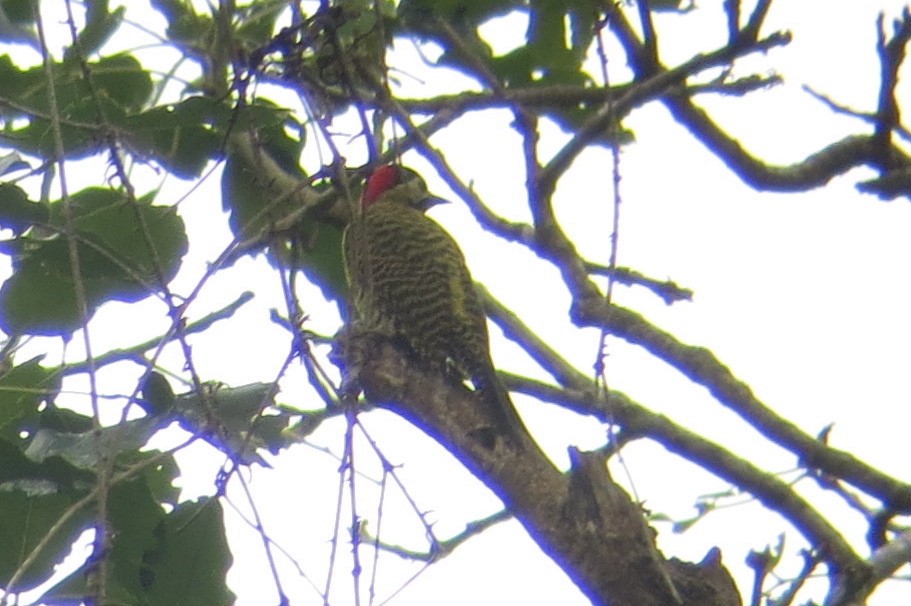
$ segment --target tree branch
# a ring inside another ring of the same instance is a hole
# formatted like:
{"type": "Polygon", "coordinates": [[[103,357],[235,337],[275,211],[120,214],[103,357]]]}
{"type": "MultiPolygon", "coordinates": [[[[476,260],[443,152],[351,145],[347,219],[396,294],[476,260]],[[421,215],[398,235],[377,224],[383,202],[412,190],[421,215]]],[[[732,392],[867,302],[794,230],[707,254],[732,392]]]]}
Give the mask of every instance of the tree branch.
{"type": "Polygon", "coordinates": [[[874,139],[868,135],[853,135],[831,144],[801,161],[788,166],[770,166],[747,152],[739,142],[726,133],[700,108],[690,99],[680,95],[671,95],[662,99],[675,118],[746,183],[757,190],[772,191],[803,191],[824,185],[834,178],[855,167],[876,162],[876,148],[874,139]]]}
{"type": "Polygon", "coordinates": [[[340,343],[346,370],[354,371],[369,400],[381,402],[435,438],[499,496],[532,537],[593,602],[618,606],[675,604],[673,593],[681,595],[680,604],[707,606],[740,604],[732,579],[713,552],[699,565],[663,559],[654,546],[654,532],[645,526],[639,506],[609,478],[602,454],[573,453],[574,468],[567,474],[561,473],[532,441],[516,445],[496,438],[491,440],[487,431],[494,421],[472,391],[417,368],[390,343],[377,339],[350,335],[340,343]]]}
{"type": "MultiPolygon", "coordinates": [[[[511,382],[519,392],[530,393],[542,400],[556,402],[576,412],[594,415],[606,422],[619,424],[618,439],[624,442],[641,438],[647,438],[753,496],[769,509],[777,512],[797,528],[811,546],[820,550],[826,561],[834,563],[837,574],[865,579],[866,567],[863,561],[835,527],[789,485],[728,450],[635,402],[623,393],[613,390],[605,396],[596,396],[593,389],[585,391],[560,389],[525,380],[511,382]]],[[[607,448],[612,451],[618,446],[611,443],[607,448]]]]}
{"type": "Polygon", "coordinates": [[[806,467],[817,468],[851,483],[879,499],[889,508],[904,512],[911,512],[911,485],[900,482],[845,452],[833,448],[805,433],[792,423],[774,412],[758,400],[747,385],[741,381],[707,349],[683,344],[671,335],[653,326],[636,313],[617,306],[607,306],[599,297],[585,300],[577,299],[570,313],[579,326],[593,326],[606,329],[616,336],[640,346],[672,366],[696,383],[705,386],[718,401],[738,414],[773,442],[795,453],[806,467]]]}
{"type": "MultiPolygon", "coordinates": [[[[181,332],[183,336],[203,332],[216,322],[229,318],[241,307],[253,299],[254,295],[251,291],[244,291],[232,303],[197,320],[186,324],[181,332]]],[[[159,337],[125,348],[112,350],[94,357],[94,367],[100,368],[113,363],[126,360],[133,360],[152,349],[158,348],[161,344],[163,338],[159,337]]],[[[88,361],[82,361],[62,365],[55,370],[61,377],[90,371],[88,361]]],[[[176,332],[171,331],[164,338],[169,341],[179,338],[176,332]]]]}

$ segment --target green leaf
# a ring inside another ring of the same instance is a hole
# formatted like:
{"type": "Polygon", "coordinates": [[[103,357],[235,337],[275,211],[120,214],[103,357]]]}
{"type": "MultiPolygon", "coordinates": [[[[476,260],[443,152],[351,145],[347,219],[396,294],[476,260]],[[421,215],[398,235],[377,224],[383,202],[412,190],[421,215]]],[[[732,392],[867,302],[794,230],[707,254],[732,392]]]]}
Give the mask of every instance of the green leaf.
{"type": "Polygon", "coordinates": [[[402,0],[397,10],[398,22],[404,26],[405,32],[394,31],[399,34],[404,33],[410,36],[417,35],[427,40],[436,42],[445,50],[438,61],[440,65],[448,66],[472,75],[476,73],[475,63],[480,60],[486,63],[491,59],[492,53],[489,45],[479,35],[478,28],[487,20],[521,8],[522,3],[514,0],[491,0],[467,3],[459,0],[447,0],[440,2],[433,0],[402,0]],[[450,45],[445,36],[441,36],[439,22],[442,18],[456,33],[467,53],[450,45]]]}
{"type": "MultiPolygon", "coordinates": [[[[24,561],[45,537],[47,533],[76,502],[84,496],[91,485],[92,475],[76,470],[55,459],[39,465],[27,459],[16,445],[0,438],[0,512],[0,545],[0,585],[5,587],[24,561]]],[[[27,590],[47,580],[53,573],[55,566],[70,549],[73,542],[90,523],[91,508],[82,508],[65,521],[30,566],[28,566],[13,589],[17,591],[27,590]]]]}
{"type": "Polygon", "coordinates": [[[0,40],[6,43],[23,43],[28,44],[34,49],[40,51],[40,43],[34,29],[34,14],[32,8],[32,0],[0,0],[0,40]]]}
{"type": "Polygon", "coordinates": [[[159,286],[160,279],[167,283],[175,276],[188,246],[184,223],[170,207],[152,206],[146,198],[130,204],[121,193],[101,188],[89,188],[72,196],[71,204],[79,209],[75,222],[77,233],[108,253],[88,254],[95,247],[85,246],[89,277],[111,279],[135,285],[142,295],[135,300],[151,293],[146,289],[150,285],[159,286]]]}
{"type": "Polygon", "coordinates": [[[20,235],[36,223],[47,223],[49,216],[48,206],[30,201],[24,190],[17,186],[9,183],[2,183],[0,187],[0,227],[12,230],[15,234],[20,235]]]}
{"type": "Polygon", "coordinates": [[[287,0],[260,0],[245,7],[245,14],[234,31],[236,39],[244,42],[246,48],[253,49],[266,45],[272,37],[278,18],[287,7],[287,0]]]}
{"type": "MultiPolygon", "coordinates": [[[[147,102],[152,92],[151,76],[136,59],[128,54],[105,58],[86,64],[92,75],[92,88],[86,83],[80,63],[71,61],[54,64],[50,67],[54,80],[56,107],[63,119],[61,123],[61,135],[67,159],[76,159],[96,153],[103,140],[93,126],[101,123],[101,114],[110,123],[118,123],[126,113],[135,112],[147,102]]],[[[52,111],[44,66],[21,70],[13,64],[9,56],[1,56],[0,61],[0,82],[4,82],[4,96],[22,110],[5,110],[8,116],[29,119],[26,125],[8,130],[5,134],[16,142],[16,146],[21,152],[47,157],[56,157],[56,143],[50,120],[46,118],[52,111]]]]}
{"type": "Polygon", "coordinates": [[[34,436],[25,452],[26,456],[36,462],[42,462],[52,457],[59,457],[75,467],[91,471],[98,465],[99,449],[108,457],[116,457],[123,453],[135,452],[145,445],[161,425],[160,420],[152,417],[143,417],[112,426],[83,433],[62,432],[47,428],[40,429],[34,436]]]}
{"type": "Polygon", "coordinates": [[[83,433],[90,431],[94,428],[94,420],[89,416],[78,413],[70,409],[65,408],[61,408],[50,402],[46,409],[43,410],[40,415],[39,424],[35,429],[42,428],[52,429],[60,432],[83,433]]]}
{"type": "Polygon", "coordinates": [[[299,252],[296,257],[299,265],[304,271],[310,281],[319,287],[324,297],[336,301],[345,301],[347,297],[348,287],[342,256],[343,229],[337,225],[312,221],[301,228],[302,235],[297,244],[299,252]]]}
{"type": "Polygon", "coordinates": [[[570,21],[572,50],[578,56],[580,63],[580,69],[590,46],[595,36],[598,15],[592,8],[590,0],[570,0],[567,4],[567,12],[570,21]]]}
{"type": "Polygon", "coordinates": [[[403,0],[399,12],[409,27],[428,38],[439,42],[445,51],[438,62],[478,77],[476,63],[480,60],[508,87],[558,85],[583,85],[592,83],[590,78],[581,67],[594,37],[595,20],[596,16],[588,0],[570,0],[566,2],[552,2],[548,0],[533,0],[526,6],[519,2],[493,1],[466,4],[462,2],[434,2],[430,0],[403,0]],[[525,44],[502,56],[493,57],[488,46],[479,36],[477,28],[490,18],[510,12],[528,11],[529,22],[525,44]],[[438,34],[440,17],[456,31],[471,57],[463,56],[465,51],[454,47],[438,34]]]}
{"type": "Polygon", "coordinates": [[[236,597],[226,586],[226,574],[233,561],[225,536],[223,512],[220,502],[216,499],[203,498],[196,502],[183,502],[155,527],[156,546],[143,554],[143,585],[149,606],[192,606],[203,604],[209,606],[232,605],[236,597]]]}
{"type": "Polygon", "coordinates": [[[176,401],[176,397],[168,381],[164,375],[156,371],[151,371],[142,387],[141,398],[138,403],[149,415],[163,415],[172,409],[176,401]]]}
{"type": "MultiPolygon", "coordinates": [[[[233,388],[223,387],[211,390],[210,394],[212,418],[220,422],[224,429],[234,432],[247,431],[250,427],[253,419],[263,408],[274,404],[274,398],[277,387],[271,383],[255,383],[233,388]]],[[[177,408],[185,414],[197,417],[197,422],[201,423],[206,415],[199,415],[204,406],[195,392],[181,397],[177,408]]]]}
{"type": "Polygon", "coordinates": [[[550,60],[549,55],[566,50],[565,15],[565,4],[552,2],[547,0],[530,0],[530,17],[527,35],[527,45],[539,66],[546,66],[550,60]]]}
{"type": "Polygon", "coordinates": [[[50,458],[41,462],[35,462],[24,454],[23,449],[28,443],[28,439],[18,438],[8,440],[0,437],[0,484],[6,490],[16,489],[16,485],[23,482],[32,482],[46,485],[42,493],[55,492],[67,493],[76,492],[82,493],[90,487],[94,477],[93,473],[78,469],[60,458],[50,458]]]}
{"type": "Polygon", "coordinates": [[[175,486],[175,481],[180,475],[180,469],[172,455],[163,456],[160,450],[147,450],[143,451],[125,452],[120,455],[118,462],[124,465],[131,465],[142,463],[144,468],[141,474],[152,495],[156,502],[169,505],[173,507],[177,505],[182,488],[175,486]],[[156,462],[152,464],[147,464],[147,459],[156,458],[156,462]]]}
{"type": "MultiPolygon", "coordinates": [[[[287,216],[297,208],[290,197],[275,205],[269,195],[269,189],[261,176],[262,170],[258,164],[249,162],[245,155],[232,152],[228,155],[222,177],[222,200],[224,210],[230,213],[229,223],[235,235],[243,239],[258,233],[276,221],[287,216]]],[[[306,177],[299,169],[298,161],[303,139],[293,139],[281,124],[270,124],[258,129],[257,136],[260,151],[267,156],[292,176],[302,180],[306,177]]]]}
{"type": "Polygon", "coordinates": [[[201,174],[210,159],[214,158],[223,140],[223,134],[211,126],[217,120],[220,125],[227,123],[229,112],[223,104],[204,97],[192,97],[174,105],[156,107],[136,115],[126,117],[120,125],[124,131],[124,141],[137,152],[140,157],[150,156],[177,177],[187,179],[196,178],[201,174]]]}
{"type": "Polygon", "coordinates": [[[670,12],[685,13],[689,12],[695,8],[695,2],[691,1],[684,4],[681,0],[649,0],[649,9],[655,12],[670,12]]]}
{"type": "MultiPolygon", "coordinates": [[[[42,260],[33,257],[20,265],[15,274],[0,287],[0,329],[9,334],[42,334],[46,335],[63,334],[73,330],[80,325],[80,316],[77,309],[72,280],[58,272],[57,269],[45,266],[42,260]]],[[[60,258],[53,262],[59,264],[60,258]]],[[[48,258],[45,253],[41,257],[48,258]]]]}
{"type": "Polygon", "coordinates": [[[65,60],[76,61],[86,58],[103,46],[120,25],[126,8],[122,5],[110,13],[108,0],[95,0],[86,4],[86,26],[79,32],[76,44],[66,49],[65,60]]]}
{"type": "MultiPolygon", "coordinates": [[[[28,494],[25,490],[0,490],[0,510],[3,514],[0,518],[0,537],[4,547],[0,552],[0,584],[6,586],[18,568],[65,512],[72,506],[74,499],[67,495],[57,494],[28,494]]],[[[13,589],[19,591],[30,589],[42,583],[53,574],[54,566],[65,555],[88,522],[88,512],[82,511],[65,522],[31,565],[27,567],[13,589]]]]}
{"type": "Polygon", "coordinates": [[[560,3],[543,0],[533,0],[530,5],[529,22],[526,44],[501,57],[493,58],[490,63],[493,70],[506,86],[551,85],[585,85],[591,83],[591,79],[581,68],[594,34],[594,15],[589,4],[582,0],[560,3]]]}
{"type": "Polygon", "coordinates": [[[138,110],[147,102],[153,90],[153,86],[149,70],[143,67],[132,55],[123,55],[102,58],[98,62],[89,64],[89,69],[92,75],[93,83],[100,94],[111,99],[119,105],[129,110],[138,110]]]}
{"type": "Polygon", "coordinates": [[[151,6],[163,15],[168,22],[167,34],[169,38],[179,42],[186,42],[196,46],[201,45],[205,46],[214,35],[215,28],[213,20],[209,17],[197,14],[194,10],[191,2],[184,0],[151,0],[151,6]]]}
{"type": "MultiPolygon", "coordinates": [[[[89,188],[71,196],[80,270],[89,316],[107,300],[137,301],[153,293],[175,276],[188,247],[183,221],[170,208],[154,206],[143,200],[131,205],[120,192],[101,188],[89,188]]],[[[8,334],[34,334],[51,335],[66,334],[83,324],[77,307],[69,246],[63,236],[50,238],[24,237],[15,242],[14,274],[0,287],[0,327],[8,334]]],[[[50,222],[63,230],[62,203],[51,204],[50,222]]]]}
{"type": "Polygon", "coordinates": [[[8,19],[14,23],[20,25],[34,23],[34,14],[32,10],[32,5],[31,0],[0,0],[0,6],[8,19]]]}
{"type": "MultiPolygon", "coordinates": [[[[161,527],[167,523],[168,516],[162,506],[161,491],[158,485],[164,480],[170,483],[178,471],[172,457],[164,457],[158,467],[149,466],[134,479],[116,484],[111,489],[107,503],[108,519],[111,530],[111,548],[107,555],[110,573],[106,592],[111,603],[134,604],[149,604],[146,593],[149,573],[146,561],[150,553],[155,553],[161,546],[161,527]]],[[[90,565],[87,561],[81,568],[47,592],[43,597],[44,601],[62,602],[67,601],[82,602],[88,595],[86,568],[90,565]]],[[[151,457],[160,457],[158,451],[130,454],[130,464],[137,464],[151,457]]],[[[176,490],[170,485],[170,493],[176,500],[176,490]]]]}
{"type": "Polygon", "coordinates": [[[22,422],[26,420],[37,421],[38,412],[37,407],[38,402],[44,400],[47,396],[47,392],[56,388],[52,379],[53,372],[40,366],[43,356],[37,356],[10,369],[0,377],[0,434],[16,439],[22,428],[22,422]]]}
{"type": "Polygon", "coordinates": [[[492,58],[490,62],[491,69],[505,86],[515,88],[529,85],[533,83],[534,60],[528,47],[522,46],[501,56],[492,58]]]}
{"type": "Polygon", "coordinates": [[[22,170],[30,170],[31,166],[26,162],[18,152],[13,151],[0,157],[0,176],[22,170]]]}
{"type": "MultiPolygon", "coordinates": [[[[208,388],[208,397],[203,401],[195,392],[178,397],[175,409],[175,415],[180,425],[191,434],[201,435],[205,440],[233,459],[245,464],[256,463],[268,467],[268,463],[256,453],[256,449],[264,445],[264,441],[257,436],[258,418],[261,410],[274,405],[275,385],[268,383],[256,383],[234,388],[220,386],[208,388]]],[[[274,420],[261,426],[269,439],[274,438],[274,420]]],[[[290,417],[285,416],[280,422],[287,426],[290,417]]]]}
{"type": "Polygon", "coordinates": [[[167,517],[162,507],[154,498],[145,481],[141,480],[116,485],[111,492],[108,502],[110,521],[114,530],[110,558],[113,570],[114,599],[118,592],[124,594],[125,603],[145,603],[146,555],[157,548],[160,540],[156,531],[167,517]]]}
{"type": "Polygon", "coordinates": [[[306,132],[302,125],[293,119],[288,110],[259,100],[256,106],[245,108],[236,117],[236,128],[241,129],[255,129],[258,146],[285,171],[293,175],[304,177],[300,169],[300,158],[306,142],[305,136],[306,132]]]}
{"type": "Polygon", "coordinates": [[[436,19],[441,18],[456,23],[460,26],[468,26],[475,28],[491,18],[500,15],[520,7],[524,3],[519,0],[476,0],[469,2],[462,0],[401,0],[398,11],[399,16],[407,20],[409,26],[421,30],[434,28],[436,19]]]}

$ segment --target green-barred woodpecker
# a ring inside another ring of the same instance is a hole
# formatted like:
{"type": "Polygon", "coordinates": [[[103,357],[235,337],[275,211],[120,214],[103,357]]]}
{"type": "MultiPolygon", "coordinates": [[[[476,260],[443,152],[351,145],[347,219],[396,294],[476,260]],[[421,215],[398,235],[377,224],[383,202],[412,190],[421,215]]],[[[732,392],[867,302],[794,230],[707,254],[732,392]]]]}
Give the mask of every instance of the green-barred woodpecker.
{"type": "Polygon", "coordinates": [[[517,441],[524,428],[512,404],[507,390],[497,375],[491,360],[486,317],[462,253],[454,239],[437,223],[424,214],[430,207],[444,200],[431,195],[424,180],[415,171],[396,165],[385,165],[376,169],[368,178],[361,200],[361,216],[353,219],[345,234],[344,245],[345,265],[352,292],[355,316],[360,324],[402,339],[421,363],[436,369],[454,371],[463,379],[469,379],[497,419],[500,432],[517,441]]]}

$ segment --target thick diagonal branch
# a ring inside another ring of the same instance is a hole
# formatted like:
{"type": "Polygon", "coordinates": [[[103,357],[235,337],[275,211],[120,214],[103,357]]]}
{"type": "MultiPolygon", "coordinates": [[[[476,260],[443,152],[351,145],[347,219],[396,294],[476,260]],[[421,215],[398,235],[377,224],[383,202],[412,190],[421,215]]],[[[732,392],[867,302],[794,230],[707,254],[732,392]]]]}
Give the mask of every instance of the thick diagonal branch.
{"type": "Polygon", "coordinates": [[[611,480],[601,456],[575,452],[573,469],[568,473],[561,473],[530,439],[527,443],[517,445],[491,438],[485,431],[493,421],[475,394],[437,374],[424,372],[389,342],[361,336],[343,341],[345,368],[355,373],[369,400],[381,402],[435,438],[502,499],[535,541],[595,603],[639,606],[675,604],[675,593],[682,598],[681,604],[726,606],[740,603],[732,579],[714,555],[698,565],[665,560],[654,547],[654,532],[645,525],[641,509],[611,480]]]}

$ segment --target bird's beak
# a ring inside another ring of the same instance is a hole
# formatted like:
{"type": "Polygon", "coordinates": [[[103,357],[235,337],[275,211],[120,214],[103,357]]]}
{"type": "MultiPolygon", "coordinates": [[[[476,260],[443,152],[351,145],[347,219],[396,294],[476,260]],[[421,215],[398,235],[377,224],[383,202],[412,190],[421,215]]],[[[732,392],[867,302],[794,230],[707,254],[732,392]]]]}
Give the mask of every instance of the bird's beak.
{"type": "Polygon", "coordinates": [[[426,212],[429,209],[438,204],[449,203],[449,201],[443,198],[431,195],[429,195],[420,201],[419,208],[422,212],[426,212]]]}

